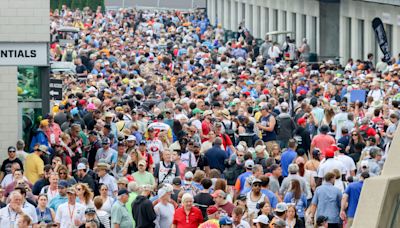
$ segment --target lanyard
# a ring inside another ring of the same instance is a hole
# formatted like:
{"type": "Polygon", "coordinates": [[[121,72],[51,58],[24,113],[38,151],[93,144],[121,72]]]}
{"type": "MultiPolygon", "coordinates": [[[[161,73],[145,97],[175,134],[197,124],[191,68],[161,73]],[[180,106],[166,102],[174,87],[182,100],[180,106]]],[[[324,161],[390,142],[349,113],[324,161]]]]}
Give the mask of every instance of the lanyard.
{"type": "Polygon", "coordinates": [[[75,208],[75,204],[73,207],[72,212],[68,203],[68,208],[69,216],[71,220],[71,222],[74,222],[73,219],[75,208]]]}

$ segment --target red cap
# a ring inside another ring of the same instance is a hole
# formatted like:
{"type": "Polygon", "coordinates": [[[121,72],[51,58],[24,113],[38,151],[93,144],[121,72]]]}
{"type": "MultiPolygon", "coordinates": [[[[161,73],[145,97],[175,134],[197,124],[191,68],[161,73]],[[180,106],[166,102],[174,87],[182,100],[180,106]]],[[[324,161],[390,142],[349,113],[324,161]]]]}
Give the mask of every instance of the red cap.
{"type": "Polygon", "coordinates": [[[325,151],[325,157],[328,158],[333,158],[334,156],[335,151],[331,148],[327,148],[325,151]]]}
{"type": "Polygon", "coordinates": [[[217,212],[218,212],[218,208],[215,206],[211,206],[207,208],[207,215],[211,215],[217,212]]]}
{"type": "Polygon", "coordinates": [[[248,79],[248,75],[240,75],[239,78],[242,79],[248,79]]]}
{"type": "Polygon", "coordinates": [[[264,92],[262,93],[266,95],[270,93],[271,92],[267,89],[265,89],[261,92],[264,92]]]}
{"type": "Polygon", "coordinates": [[[307,91],[303,89],[299,91],[300,96],[301,95],[303,95],[307,94],[307,91]]]}
{"type": "Polygon", "coordinates": [[[81,105],[85,105],[86,104],[86,100],[79,100],[79,104],[81,105]]]}
{"type": "Polygon", "coordinates": [[[249,91],[245,91],[247,92],[242,93],[248,96],[250,96],[250,92],[249,91]]]}
{"type": "Polygon", "coordinates": [[[340,148],[335,144],[333,144],[328,147],[334,151],[338,151],[342,149],[340,148]]]}
{"type": "Polygon", "coordinates": [[[306,118],[302,117],[298,119],[298,122],[297,120],[298,125],[302,125],[302,124],[306,123],[306,118]]]}

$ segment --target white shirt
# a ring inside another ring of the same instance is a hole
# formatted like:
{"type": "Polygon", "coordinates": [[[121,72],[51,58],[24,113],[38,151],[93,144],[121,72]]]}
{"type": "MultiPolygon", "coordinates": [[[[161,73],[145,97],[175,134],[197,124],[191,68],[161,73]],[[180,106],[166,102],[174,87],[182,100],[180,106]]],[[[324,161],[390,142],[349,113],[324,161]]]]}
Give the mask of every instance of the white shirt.
{"type": "Polygon", "coordinates": [[[68,202],[67,202],[60,205],[57,210],[56,215],[55,221],[60,224],[60,228],[68,228],[77,227],[73,221],[78,220],[82,223],[84,222],[85,218],[84,214],[86,207],[81,204],[76,202],[74,206],[68,204],[68,202]]]}
{"type": "Polygon", "coordinates": [[[341,130],[342,132],[342,127],[344,126],[348,119],[348,114],[345,112],[341,112],[337,114],[336,114],[333,119],[332,122],[332,126],[333,124],[336,128],[336,132],[335,137],[337,141],[342,135],[341,130]]]}
{"type": "Polygon", "coordinates": [[[110,175],[107,173],[104,177],[100,177],[99,182],[100,183],[105,184],[108,188],[108,195],[112,197],[114,196],[114,192],[118,191],[118,187],[115,178],[110,175]]]}
{"type": "MultiPolygon", "coordinates": [[[[8,204],[7,206],[1,209],[0,210],[0,227],[9,228],[18,228],[18,226],[17,224],[20,217],[20,215],[19,215],[10,208],[8,204]]],[[[30,211],[24,208],[22,208],[22,212],[30,216],[30,211]]],[[[37,221],[37,214],[36,216],[36,223],[37,221]]]]}
{"type": "MultiPolygon", "coordinates": [[[[14,181],[13,175],[12,174],[8,174],[3,178],[3,182],[2,180],[1,185],[3,189],[5,188],[14,181]]],[[[29,181],[27,179],[24,175],[23,177],[24,181],[27,182],[29,181]]]]}
{"type": "Polygon", "coordinates": [[[336,158],[336,160],[341,161],[346,169],[346,177],[350,176],[350,171],[355,170],[356,170],[356,167],[353,159],[346,155],[339,154],[336,158]]]}
{"type": "Polygon", "coordinates": [[[146,145],[147,149],[148,152],[152,155],[154,163],[156,164],[160,162],[160,153],[162,153],[164,149],[163,146],[162,142],[158,139],[154,138],[156,139],[148,140],[146,145]]]}
{"type": "Polygon", "coordinates": [[[38,219],[35,207],[31,204],[30,203],[25,201],[22,208],[24,212],[30,216],[32,220],[32,224],[34,224],[38,223],[38,219]]]}
{"type": "MultiPolygon", "coordinates": [[[[48,205],[52,199],[58,195],[58,188],[54,191],[50,189],[50,186],[48,186],[47,189],[47,195],[46,193],[48,200],[48,205]]],[[[45,192],[46,187],[45,187],[41,189],[40,194],[44,194],[45,192]]]]}
{"type": "Polygon", "coordinates": [[[331,158],[322,161],[318,169],[318,177],[320,178],[324,178],[325,174],[329,172],[331,172],[335,169],[337,169],[339,170],[341,174],[346,174],[346,169],[342,162],[338,160],[331,158]]]}

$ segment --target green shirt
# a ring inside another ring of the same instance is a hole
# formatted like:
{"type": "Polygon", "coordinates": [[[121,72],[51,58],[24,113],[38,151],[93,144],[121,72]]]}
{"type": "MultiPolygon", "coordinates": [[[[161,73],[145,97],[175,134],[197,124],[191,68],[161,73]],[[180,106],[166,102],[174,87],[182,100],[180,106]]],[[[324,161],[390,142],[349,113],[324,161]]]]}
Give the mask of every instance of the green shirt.
{"type": "Polygon", "coordinates": [[[155,184],[155,180],[154,176],[150,173],[146,171],[143,173],[141,173],[138,171],[132,174],[132,175],[139,186],[148,185],[154,186],[155,184]]]}
{"type": "Polygon", "coordinates": [[[132,228],[133,221],[132,217],[129,213],[126,207],[119,201],[118,201],[114,203],[114,204],[111,211],[111,220],[112,226],[113,228],[113,224],[119,224],[120,226],[120,228],[132,228]]]}
{"type": "MultiPolygon", "coordinates": [[[[136,192],[132,192],[129,194],[129,198],[126,204],[125,205],[130,215],[132,216],[132,204],[134,200],[135,200],[138,195],[136,192]]],[[[133,227],[135,227],[135,221],[133,218],[133,227]]]]}

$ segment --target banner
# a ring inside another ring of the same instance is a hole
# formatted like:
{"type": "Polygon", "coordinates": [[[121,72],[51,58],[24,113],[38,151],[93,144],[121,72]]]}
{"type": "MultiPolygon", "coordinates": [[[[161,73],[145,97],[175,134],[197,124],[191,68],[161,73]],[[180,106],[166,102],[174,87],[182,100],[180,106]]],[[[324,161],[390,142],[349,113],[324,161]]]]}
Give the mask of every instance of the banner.
{"type": "Polygon", "coordinates": [[[380,18],[374,18],[372,22],[372,26],[375,32],[376,38],[381,50],[384,55],[384,61],[388,63],[390,62],[391,56],[389,50],[389,45],[387,39],[385,29],[384,31],[384,26],[380,18]]]}

